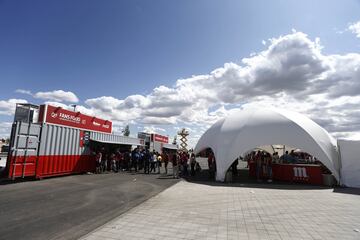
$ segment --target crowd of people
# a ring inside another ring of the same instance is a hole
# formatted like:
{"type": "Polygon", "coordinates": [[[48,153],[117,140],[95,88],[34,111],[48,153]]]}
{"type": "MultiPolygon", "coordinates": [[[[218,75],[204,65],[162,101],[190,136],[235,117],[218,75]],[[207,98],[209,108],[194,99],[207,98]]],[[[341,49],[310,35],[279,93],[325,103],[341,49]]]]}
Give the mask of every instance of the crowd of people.
{"type": "MultiPolygon", "coordinates": [[[[141,147],[134,148],[136,149],[124,151],[117,150],[113,151],[102,148],[95,153],[96,165],[96,174],[108,172],[124,172],[150,174],[163,174],[174,178],[195,176],[201,169],[200,165],[197,161],[194,153],[190,151],[165,151],[161,153],[141,147]],[[169,163],[172,170],[169,174],[169,163]]],[[[273,164],[290,164],[307,163],[323,165],[314,157],[306,153],[292,150],[289,154],[288,150],[280,157],[277,151],[272,154],[262,150],[254,150],[243,157],[245,158],[240,157],[233,162],[228,171],[229,177],[234,177],[238,176],[238,171],[237,167],[240,160],[247,162],[247,168],[252,169],[252,176],[256,176],[257,181],[263,181],[264,179],[268,182],[272,182],[273,174],[273,164]]],[[[207,158],[209,178],[215,179],[217,168],[214,154],[211,151],[206,154],[207,158]]],[[[330,171],[324,165],[321,171],[325,173],[330,171]]]]}
{"type": "Polygon", "coordinates": [[[302,163],[306,164],[307,163],[315,163],[319,162],[316,158],[307,153],[303,152],[297,152],[295,150],[291,150],[291,152],[286,151],[285,154],[280,157],[278,163],[287,164],[287,163],[291,164],[302,163]]]}
{"type": "Polygon", "coordinates": [[[274,162],[278,162],[279,156],[277,152],[276,152],[271,155],[270,153],[263,151],[254,151],[249,154],[245,156],[245,159],[248,163],[248,168],[251,163],[255,164],[256,173],[256,177],[258,181],[262,181],[260,180],[264,178],[269,182],[272,182],[272,163],[274,162]]]}
{"type": "Polygon", "coordinates": [[[163,152],[161,154],[155,151],[150,151],[147,149],[138,147],[130,151],[121,152],[120,150],[111,151],[107,151],[103,148],[95,153],[96,169],[97,174],[108,172],[119,172],[124,171],[137,173],[141,172],[145,174],[155,173],[156,174],[160,174],[163,166],[163,174],[168,174],[168,167],[170,162],[174,171],[172,174],[174,178],[179,178],[179,176],[193,176],[202,169],[201,168],[195,157],[194,153],[189,154],[188,152],[184,151],[163,152]]]}
{"type": "Polygon", "coordinates": [[[272,165],[275,164],[313,164],[313,163],[321,165],[323,164],[316,159],[316,158],[307,153],[293,150],[292,149],[290,153],[287,151],[280,157],[277,151],[272,154],[265,151],[253,151],[245,156],[245,160],[248,164],[247,168],[252,162],[255,166],[256,172],[256,177],[259,182],[261,179],[265,179],[269,182],[272,182],[272,165]]]}

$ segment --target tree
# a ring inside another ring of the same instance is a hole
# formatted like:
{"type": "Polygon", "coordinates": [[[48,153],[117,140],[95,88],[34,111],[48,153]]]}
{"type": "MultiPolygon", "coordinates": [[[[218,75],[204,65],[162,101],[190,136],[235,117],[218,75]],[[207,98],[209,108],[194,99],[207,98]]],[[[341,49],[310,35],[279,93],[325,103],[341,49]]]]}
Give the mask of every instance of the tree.
{"type": "Polygon", "coordinates": [[[130,130],[129,125],[126,125],[122,132],[123,132],[124,137],[125,136],[129,136],[130,134],[130,130]]]}

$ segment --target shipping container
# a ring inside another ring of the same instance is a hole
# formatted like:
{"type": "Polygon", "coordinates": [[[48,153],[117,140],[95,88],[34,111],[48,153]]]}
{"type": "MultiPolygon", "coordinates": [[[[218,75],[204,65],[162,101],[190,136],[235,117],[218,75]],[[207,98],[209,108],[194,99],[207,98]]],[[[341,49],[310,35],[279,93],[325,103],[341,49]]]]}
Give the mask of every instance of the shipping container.
{"type": "Polygon", "coordinates": [[[81,143],[81,134],[82,130],[68,127],[46,124],[39,124],[20,122],[16,122],[13,126],[14,132],[14,139],[11,151],[10,151],[7,165],[9,178],[13,179],[17,177],[34,177],[39,178],[85,172],[92,171],[95,169],[95,159],[89,148],[81,143]]]}
{"type": "Polygon", "coordinates": [[[163,153],[164,150],[168,152],[173,152],[178,150],[178,146],[175,144],[169,144],[169,137],[155,133],[138,132],[138,138],[142,139],[146,147],[151,151],[155,151],[159,153],[163,153]]]}
{"type": "Polygon", "coordinates": [[[40,178],[86,172],[91,172],[95,170],[95,155],[91,146],[90,141],[99,142],[102,144],[110,144],[118,146],[123,145],[143,145],[143,141],[140,139],[111,134],[112,123],[108,121],[59,108],[46,105],[42,105],[39,110],[36,105],[18,104],[11,133],[10,144],[10,149],[7,160],[6,169],[8,177],[12,179],[19,177],[31,177],[40,178]]]}

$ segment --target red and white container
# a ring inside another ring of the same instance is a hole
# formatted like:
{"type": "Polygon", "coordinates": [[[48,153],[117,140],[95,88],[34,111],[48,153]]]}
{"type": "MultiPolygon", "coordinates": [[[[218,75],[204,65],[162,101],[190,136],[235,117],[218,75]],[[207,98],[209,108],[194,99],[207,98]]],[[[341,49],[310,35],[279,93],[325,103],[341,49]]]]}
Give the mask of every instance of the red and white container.
{"type": "Polygon", "coordinates": [[[95,170],[95,162],[94,155],[89,147],[87,143],[92,140],[104,143],[136,145],[141,145],[140,139],[121,136],[111,134],[112,130],[112,125],[111,121],[105,120],[60,108],[49,105],[42,105],[37,110],[35,105],[25,104],[18,104],[12,129],[10,141],[10,148],[6,168],[8,177],[12,179],[19,177],[31,177],[40,178],[77,173],[87,172],[95,170]],[[33,116],[38,116],[36,120],[33,116]]]}

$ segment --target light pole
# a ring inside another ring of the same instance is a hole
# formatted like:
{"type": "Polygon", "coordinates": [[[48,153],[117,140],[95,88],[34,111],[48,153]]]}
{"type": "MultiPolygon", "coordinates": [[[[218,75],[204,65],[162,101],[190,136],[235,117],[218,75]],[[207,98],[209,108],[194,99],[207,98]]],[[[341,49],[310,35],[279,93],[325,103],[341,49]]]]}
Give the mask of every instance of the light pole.
{"type": "Polygon", "coordinates": [[[77,105],[76,104],[72,104],[69,106],[73,107],[73,110],[75,113],[77,105]]]}

